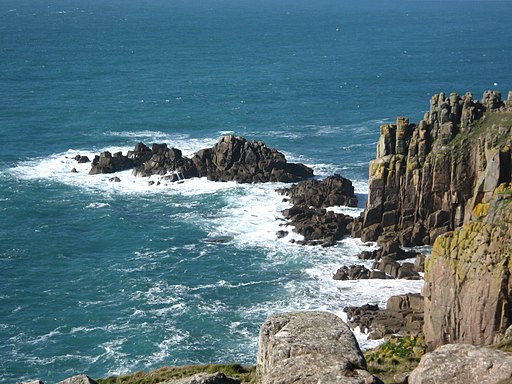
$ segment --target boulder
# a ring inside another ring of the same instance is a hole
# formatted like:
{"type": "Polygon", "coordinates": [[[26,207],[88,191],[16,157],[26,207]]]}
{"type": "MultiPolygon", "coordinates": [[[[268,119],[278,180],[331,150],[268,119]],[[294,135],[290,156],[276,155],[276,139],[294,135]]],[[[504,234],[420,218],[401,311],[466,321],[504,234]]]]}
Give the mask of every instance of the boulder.
{"type": "Polygon", "coordinates": [[[32,380],[34,381],[29,381],[19,382],[16,384],[44,384],[44,382],[40,380],[32,380]]]}
{"type": "Polygon", "coordinates": [[[240,384],[240,380],[227,377],[223,372],[217,372],[212,374],[210,373],[199,373],[195,375],[181,379],[176,380],[176,379],[168,381],[161,382],[160,384],[240,384]]]}
{"type": "Polygon", "coordinates": [[[434,351],[423,356],[418,366],[409,376],[408,384],[433,384],[437,383],[464,384],[497,384],[512,381],[512,354],[488,348],[477,347],[472,345],[462,344],[449,344],[440,347],[434,351]]]}
{"type": "Polygon", "coordinates": [[[97,382],[89,377],[89,376],[83,374],[81,375],[77,375],[64,380],[57,383],[58,384],[97,384],[97,382]]]}
{"type": "Polygon", "coordinates": [[[320,383],[318,382],[359,384],[382,383],[379,379],[372,376],[366,369],[366,362],[354,336],[346,324],[334,314],[323,312],[295,312],[270,316],[261,327],[258,344],[257,367],[261,384],[320,383]]]}

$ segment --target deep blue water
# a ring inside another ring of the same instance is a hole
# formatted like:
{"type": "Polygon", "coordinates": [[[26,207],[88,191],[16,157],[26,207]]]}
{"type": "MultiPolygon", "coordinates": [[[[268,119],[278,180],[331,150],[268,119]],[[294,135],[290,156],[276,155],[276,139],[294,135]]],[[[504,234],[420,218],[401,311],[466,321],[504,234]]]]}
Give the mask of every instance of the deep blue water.
{"type": "Polygon", "coordinates": [[[420,284],[389,281],[334,282],[330,277],[337,267],[354,261],[363,244],[350,238],[329,249],[304,248],[276,238],[281,210],[286,206],[273,190],[280,185],[241,185],[192,180],[183,184],[153,187],[125,172],[114,186],[107,177],[87,175],[88,166],[77,166],[71,158],[77,153],[92,155],[106,149],[130,150],[137,142],[166,142],[189,154],[211,145],[223,134],[235,134],[262,141],[286,154],[289,160],[312,165],[318,178],[337,172],[351,179],[364,202],[368,163],[374,156],[380,125],[404,115],[418,122],[435,92],[472,92],[478,99],[486,89],[512,90],[510,64],[512,60],[512,4],[508,1],[269,1],[113,1],[4,1],[0,2],[0,265],[0,383],[39,378],[50,383],[81,372],[96,377],[179,364],[218,362],[254,363],[258,327],[271,312],[302,309],[324,309],[341,314],[344,305],[383,301],[393,293],[419,289],[420,284]],[[227,244],[211,244],[207,239],[217,236],[231,236],[227,244]]]}

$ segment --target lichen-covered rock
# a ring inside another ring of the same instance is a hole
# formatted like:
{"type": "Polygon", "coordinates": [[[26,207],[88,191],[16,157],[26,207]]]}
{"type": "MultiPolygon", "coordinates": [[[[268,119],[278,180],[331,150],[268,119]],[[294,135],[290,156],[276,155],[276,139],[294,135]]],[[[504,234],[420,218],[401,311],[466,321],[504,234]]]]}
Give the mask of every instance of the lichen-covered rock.
{"type": "Polygon", "coordinates": [[[323,312],[295,312],[272,316],[267,319],[260,329],[257,361],[259,376],[262,384],[321,383],[334,383],[361,384],[380,383],[380,380],[372,376],[366,369],[366,362],[361,352],[354,336],[346,324],[334,314],[323,312]]]}
{"type": "Polygon", "coordinates": [[[431,348],[447,343],[469,343],[477,345],[488,345],[494,343],[498,335],[505,332],[512,322],[512,188],[503,184],[500,188],[496,189],[492,197],[485,199],[474,208],[472,220],[456,230],[439,237],[434,244],[432,254],[426,261],[423,291],[425,298],[425,322],[424,331],[426,341],[431,348]]]}
{"type": "Polygon", "coordinates": [[[396,124],[382,125],[376,159],[369,163],[369,196],[364,214],[359,224],[354,226],[355,232],[365,241],[375,241],[383,234],[392,234],[398,237],[402,245],[407,246],[430,244],[440,235],[456,228],[469,221],[474,207],[500,184],[511,180],[512,112],[502,101],[500,93],[487,91],[481,102],[473,100],[471,93],[461,97],[453,92],[448,97],[441,93],[432,97],[429,110],[418,124],[411,124],[407,118],[398,118],[396,124]]]}
{"type": "Polygon", "coordinates": [[[465,344],[448,344],[440,347],[433,352],[425,354],[422,358],[417,368],[409,375],[408,384],[497,384],[507,382],[512,379],[512,354],[488,348],[483,348],[465,344]]]}

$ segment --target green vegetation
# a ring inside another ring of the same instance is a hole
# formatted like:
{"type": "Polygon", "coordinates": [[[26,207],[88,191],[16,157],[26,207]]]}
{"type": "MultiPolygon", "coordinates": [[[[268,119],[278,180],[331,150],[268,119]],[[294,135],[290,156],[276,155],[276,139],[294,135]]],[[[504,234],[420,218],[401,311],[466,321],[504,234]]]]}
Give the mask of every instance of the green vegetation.
{"type": "Polygon", "coordinates": [[[406,337],[395,337],[390,339],[376,348],[365,352],[364,354],[367,362],[369,372],[377,376],[386,383],[394,383],[394,376],[398,374],[406,374],[412,371],[418,364],[426,349],[423,338],[419,336],[408,336],[406,337]]]}
{"type": "Polygon", "coordinates": [[[243,383],[252,384],[256,382],[256,366],[244,366],[237,364],[210,364],[208,365],[197,365],[174,367],[164,367],[154,371],[146,372],[137,372],[132,374],[95,380],[100,384],[155,384],[167,381],[177,381],[194,375],[200,373],[211,373],[222,372],[227,376],[233,378],[238,379],[243,383]]]}

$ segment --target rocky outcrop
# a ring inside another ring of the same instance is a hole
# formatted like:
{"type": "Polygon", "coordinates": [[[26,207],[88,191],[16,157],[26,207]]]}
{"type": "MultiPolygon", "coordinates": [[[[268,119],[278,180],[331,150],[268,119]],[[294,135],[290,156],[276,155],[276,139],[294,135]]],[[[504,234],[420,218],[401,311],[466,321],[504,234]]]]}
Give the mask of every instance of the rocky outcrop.
{"type": "Polygon", "coordinates": [[[351,181],[339,175],[332,175],[320,181],[313,179],[300,182],[288,188],[277,189],[277,191],[287,197],[286,201],[290,201],[293,205],[320,208],[325,208],[335,206],[342,206],[357,207],[358,201],[354,193],[354,188],[351,181]]]}
{"type": "MultiPolygon", "coordinates": [[[[286,196],[285,200],[292,203],[293,207],[282,211],[284,218],[288,221],[285,226],[290,225],[294,227],[294,231],[305,238],[300,244],[331,246],[351,233],[352,217],[341,213],[336,213],[324,208],[343,205],[352,207],[357,206],[357,198],[354,194],[354,189],[350,180],[344,178],[339,175],[334,175],[321,180],[305,180],[286,188],[277,189],[277,192],[286,196]]],[[[281,237],[287,232],[281,232],[277,237],[281,237]]]]}
{"type": "Polygon", "coordinates": [[[354,336],[346,324],[334,314],[323,312],[296,312],[271,316],[265,322],[260,329],[257,360],[259,376],[261,384],[322,383],[346,383],[361,384],[380,383],[380,380],[372,376],[366,369],[366,362],[361,352],[354,336]]]}
{"type": "Polygon", "coordinates": [[[288,222],[286,226],[290,225],[294,227],[294,231],[304,237],[304,241],[300,241],[300,244],[307,245],[317,245],[330,246],[334,245],[337,241],[350,234],[350,226],[353,221],[352,217],[324,209],[314,209],[302,206],[294,206],[283,211],[283,216],[288,222]]]}
{"type": "Polygon", "coordinates": [[[396,124],[381,125],[381,133],[377,148],[377,158],[369,163],[369,192],[367,205],[360,223],[354,226],[354,234],[362,237],[363,241],[375,241],[382,235],[393,235],[405,246],[432,244],[438,236],[460,226],[469,220],[473,209],[485,195],[491,193],[501,183],[511,181],[511,120],[512,112],[507,109],[512,102],[512,93],[504,104],[498,91],[485,92],[482,101],[475,101],[470,93],[463,96],[452,93],[448,97],[442,93],[435,95],[431,98],[429,110],[418,124],[411,124],[407,118],[398,118],[396,124]]]}
{"type": "Polygon", "coordinates": [[[276,182],[295,182],[313,177],[313,171],[304,165],[287,162],[284,155],[277,150],[269,148],[261,141],[250,142],[240,136],[224,136],[211,148],[200,150],[191,158],[200,177],[206,177],[210,180],[217,181],[229,181],[234,180],[241,183],[276,182]]]}
{"type": "Polygon", "coordinates": [[[369,334],[368,339],[380,339],[388,335],[399,334],[403,336],[408,335],[417,335],[422,333],[423,319],[423,297],[418,294],[407,294],[389,297],[385,309],[380,309],[378,305],[368,304],[358,307],[345,307],[343,311],[347,313],[348,319],[348,325],[354,330],[357,326],[362,331],[369,334]]]}
{"type": "Polygon", "coordinates": [[[431,258],[427,259],[425,267],[425,282],[422,293],[425,297],[425,324],[424,331],[426,341],[432,349],[440,344],[457,342],[481,345],[489,345],[512,324],[512,186],[503,184],[491,197],[483,199],[473,210],[472,220],[456,230],[439,237],[434,244],[431,258]]]}
{"type": "Polygon", "coordinates": [[[508,383],[512,381],[512,354],[488,348],[481,348],[470,345],[463,344],[457,345],[451,344],[440,347],[433,352],[425,354],[422,358],[417,368],[409,375],[408,384],[435,384],[439,383],[462,384],[493,384],[508,383]]]}
{"type": "Polygon", "coordinates": [[[259,141],[250,142],[240,136],[223,136],[212,148],[202,149],[190,158],[183,156],[181,150],[174,148],[168,148],[167,144],[155,144],[150,148],[142,143],[138,143],[133,150],[124,155],[120,152],[113,154],[107,151],[95,156],[89,174],[112,173],[134,168],[133,174],[142,177],[154,175],[160,175],[171,181],[176,181],[193,177],[206,177],[210,180],[217,181],[236,181],[240,183],[277,182],[296,182],[313,177],[313,170],[302,164],[288,163],[284,155],[275,149],[268,148],[263,142],[259,141]]]}

